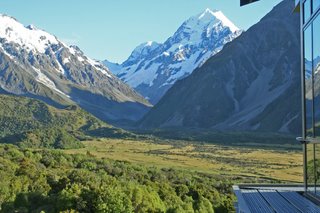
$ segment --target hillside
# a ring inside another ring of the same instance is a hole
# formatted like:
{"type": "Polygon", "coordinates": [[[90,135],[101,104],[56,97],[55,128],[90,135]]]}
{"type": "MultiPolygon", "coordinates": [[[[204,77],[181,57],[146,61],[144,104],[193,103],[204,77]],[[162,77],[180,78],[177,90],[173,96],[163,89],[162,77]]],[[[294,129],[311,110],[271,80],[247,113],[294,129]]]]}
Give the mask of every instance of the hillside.
{"type": "Polygon", "coordinates": [[[17,144],[23,147],[34,147],[57,148],[73,148],[82,147],[81,140],[96,136],[107,137],[121,137],[130,136],[130,134],[122,130],[114,128],[98,119],[76,106],[70,106],[64,109],[58,109],[48,105],[41,101],[24,97],[5,95],[0,95],[0,142],[17,144]]]}
{"type": "Polygon", "coordinates": [[[300,70],[300,51],[299,16],[293,12],[293,2],[289,0],[284,0],[255,25],[228,44],[217,54],[211,58],[203,65],[186,78],[179,81],[170,89],[160,101],[141,121],[141,128],[177,127],[208,128],[218,130],[259,131],[274,132],[297,133],[301,131],[300,125],[301,121],[300,70]]]}

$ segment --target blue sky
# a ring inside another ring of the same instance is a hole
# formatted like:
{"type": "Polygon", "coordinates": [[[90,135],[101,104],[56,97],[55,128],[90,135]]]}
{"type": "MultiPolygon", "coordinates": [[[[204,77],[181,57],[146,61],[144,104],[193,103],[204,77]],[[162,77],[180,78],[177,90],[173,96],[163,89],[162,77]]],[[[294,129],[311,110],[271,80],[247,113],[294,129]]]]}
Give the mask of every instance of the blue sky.
{"type": "Polygon", "coordinates": [[[25,25],[32,24],[55,35],[66,43],[78,45],[88,56],[97,59],[106,59],[116,62],[122,62],[128,57],[133,49],[142,42],[151,41],[163,42],[174,33],[183,22],[190,17],[200,13],[207,8],[220,10],[236,25],[240,28],[245,30],[257,22],[281,0],[263,0],[245,7],[239,7],[239,0],[90,0],[56,0],[52,1],[42,0],[0,0],[0,13],[9,15],[14,17],[25,25]]]}

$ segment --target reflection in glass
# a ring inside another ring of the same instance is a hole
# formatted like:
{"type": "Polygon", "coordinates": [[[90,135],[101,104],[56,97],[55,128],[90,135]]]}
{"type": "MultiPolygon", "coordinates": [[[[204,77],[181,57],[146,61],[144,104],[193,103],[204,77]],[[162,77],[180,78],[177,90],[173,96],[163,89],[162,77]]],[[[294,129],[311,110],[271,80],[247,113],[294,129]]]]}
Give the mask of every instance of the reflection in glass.
{"type": "MultiPolygon", "coordinates": [[[[319,41],[320,35],[320,16],[318,16],[313,22],[313,61],[314,95],[314,118],[315,122],[314,123],[315,127],[314,129],[315,137],[316,137],[320,138],[320,39],[319,41]]],[[[314,169],[315,177],[316,193],[320,195],[320,181],[320,170],[319,172],[320,166],[320,146],[318,143],[314,148],[314,169]]]]}
{"type": "Polygon", "coordinates": [[[320,144],[316,144],[315,146],[314,144],[314,166],[315,182],[316,187],[315,190],[316,194],[320,196],[320,144]]]}
{"type": "Polygon", "coordinates": [[[320,40],[317,38],[320,38],[320,16],[319,16],[314,20],[313,25],[313,66],[314,86],[314,107],[315,127],[315,135],[316,137],[320,137],[320,40]]]}
{"type": "MultiPolygon", "coordinates": [[[[306,136],[313,137],[313,118],[312,120],[313,112],[313,87],[312,56],[312,26],[309,26],[304,32],[304,76],[305,82],[304,80],[305,86],[305,107],[306,105],[305,112],[306,136]]],[[[314,146],[310,143],[307,147],[307,179],[308,191],[315,192],[315,175],[314,152],[314,146]]]]}
{"type": "Polygon", "coordinates": [[[315,193],[316,191],[316,186],[315,188],[316,182],[316,174],[315,176],[316,168],[315,170],[316,166],[314,159],[315,144],[308,144],[307,147],[307,190],[310,192],[315,193]]]}
{"type": "Polygon", "coordinates": [[[304,4],[303,5],[304,19],[304,23],[310,18],[311,12],[311,0],[306,0],[304,4]]]}
{"type": "Polygon", "coordinates": [[[305,111],[306,127],[306,136],[313,136],[313,122],[312,118],[313,114],[313,101],[312,103],[313,98],[313,94],[312,81],[313,83],[312,76],[312,51],[311,30],[311,26],[310,26],[305,30],[304,35],[304,57],[305,69],[304,73],[305,79],[305,103],[306,109],[305,107],[306,113],[305,111]]]}

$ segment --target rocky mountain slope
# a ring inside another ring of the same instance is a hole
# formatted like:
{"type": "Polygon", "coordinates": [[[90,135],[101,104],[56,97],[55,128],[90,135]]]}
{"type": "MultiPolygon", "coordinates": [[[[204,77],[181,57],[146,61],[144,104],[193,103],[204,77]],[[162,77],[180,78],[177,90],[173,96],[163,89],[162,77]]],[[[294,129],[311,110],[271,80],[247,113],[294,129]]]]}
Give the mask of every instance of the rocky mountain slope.
{"type": "Polygon", "coordinates": [[[5,15],[0,15],[0,87],[1,93],[8,93],[36,98],[44,101],[52,105],[60,107],[64,105],[77,104],[88,111],[102,119],[110,121],[115,121],[124,119],[133,120],[138,120],[149,109],[150,105],[146,100],[132,89],[117,78],[103,65],[87,57],[80,49],[75,46],[68,46],[52,35],[31,25],[26,27],[13,18],[5,15]]]}
{"type": "Polygon", "coordinates": [[[140,45],[135,49],[127,60],[120,65],[111,63],[106,60],[104,62],[107,67],[122,80],[134,88],[139,92],[153,104],[157,103],[165,93],[176,81],[185,77],[192,73],[193,70],[204,63],[207,59],[221,50],[223,46],[241,34],[241,31],[220,11],[214,11],[207,9],[202,13],[190,18],[181,25],[174,35],[161,44],[154,42],[147,42],[140,45]]]}
{"type": "Polygon", "coordinates": [[[301,117],[300,112],[300,49],[299,26],[299,14],[293,13],[293,2],[289,0],[284,0],[256,24],[236,39],[228,44],[217,54],[208,60],[204,65],[197,69],[188,77],[177,82],[165,95],[160,101],[141,121],[141,127],[146,128],[175,126],[180,127],[188,127],[211,128],[221,130],[250,130],[292,132],[300,132],[301,117]]]}

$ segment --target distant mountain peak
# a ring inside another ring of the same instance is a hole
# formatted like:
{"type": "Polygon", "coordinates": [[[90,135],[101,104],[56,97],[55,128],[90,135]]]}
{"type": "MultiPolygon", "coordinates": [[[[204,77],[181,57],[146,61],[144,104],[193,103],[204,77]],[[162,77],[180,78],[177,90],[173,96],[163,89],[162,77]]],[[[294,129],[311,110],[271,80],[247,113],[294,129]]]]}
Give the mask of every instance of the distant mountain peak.
{"type": "Polygon", "coordinates": [[[151,46],[156,42],[152,41],[148,41],[147,43],[146,41],[146,46],[151,46]]]}
{"type": "Polygon", "coordinates": [[[129,57],[125,63],[131,63],[129,62],[134,61],[142,58],[146,56],[152,51],[154,50],[162,44],[152,41],[147,41],[149,42],[145,42],[139,45],[134,49],[129,57]]]}
{"type": "Polygon", "coordinates": [[[221,50],[225,44],[231,41],[242,33],[230,20],[225,17],[221,11],[206,8],[202,13],[195,15],[184,21],[174,34],[161,44],[150,41],[141,44],[135,48],[127,60],[120,65],[104,61],[105,65],[115,74],[124,81],[133,87],[152,103],[156,103],[169,88],[178,80],[187,76],[196,68],[200,66],[209,58],[221,50]]]}
{"type": "Polygon", "coordinates": [[[206,17],[213,17],[215,12],[218,12],[218,10],[211,10],[210,8],[206,8],[203,13],[200,14],[198,18],[198,19],[202,19],[206,17]]]}
{"type": "Polygon", "coordinates": [[[240,31],[239,30],[239,28],[234,25],[221,11],[218,11],[214,12],[215,17],[220,20],[221,20],[222,24],[227,27],[229,27],[232,32],[240,31]]]}
{"type": "Polygon", "coordinates": [[[146,48],[159,46],[160,44],[154,41],[147,41],[149,42],[145,42],[138,46],[136,49],[141,49],[146,48]]]}
{"type": "Polygon", "coordinates": [[[204,11],[195,17],[193,17],[186,22],[192,22],[197,21],[197,25],[199,21],[206,24],[215,24],[221,22],[222,25],[229,28],[231,32],[234,32],[241,30],[224,15],[222,11],[216,10],[212,10],[208,8],[207,7],[204,11]]]}

